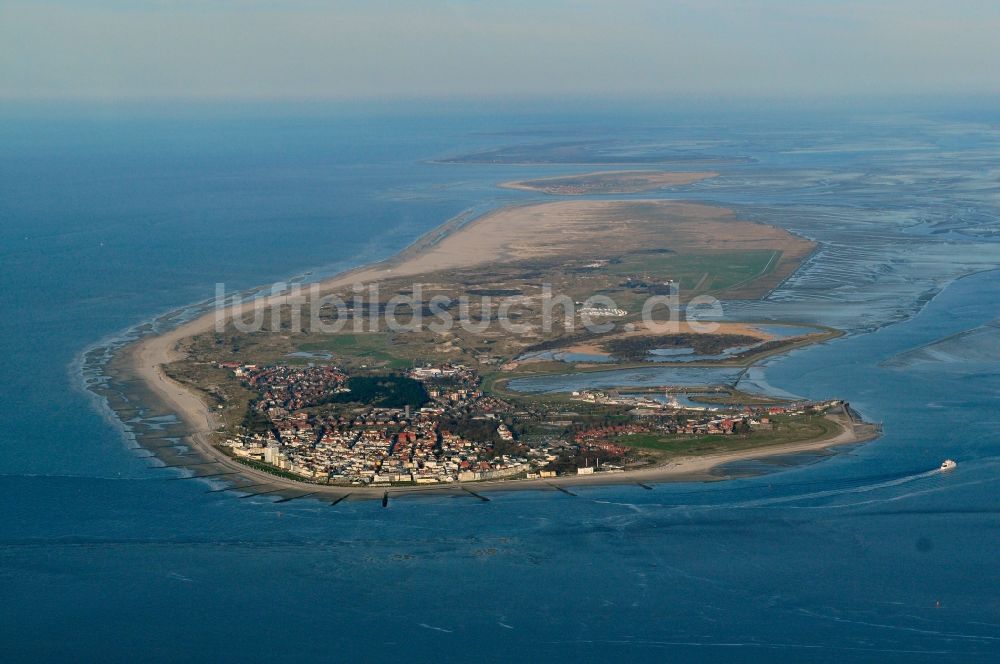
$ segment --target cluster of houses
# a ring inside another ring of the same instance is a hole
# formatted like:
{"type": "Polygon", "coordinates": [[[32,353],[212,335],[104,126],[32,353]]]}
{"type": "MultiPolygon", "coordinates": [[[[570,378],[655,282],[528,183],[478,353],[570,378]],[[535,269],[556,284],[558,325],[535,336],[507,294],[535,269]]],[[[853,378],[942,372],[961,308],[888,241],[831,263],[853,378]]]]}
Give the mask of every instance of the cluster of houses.
{"type": "Polygon", "coordinates": [[[350,391],[346,386],[348,376],[345,372],[334,366],[322,366],[294,367],[282,365],[260,368],[255,365],[236,366],[233,370],[235,376],[242,379],[248,387],[259,392],[260,397],[253,405],[260,413],[274,410],[290,412],[321,403],[341,393],[350,391]]]}
{"type": "Polygon", "coordinates": [[[260,395],[250,408],[267,415],[270,426],[266,431],[244,431],[224,442],[235,457],[267,464],[318,483],[358,484],[378,486],[399,483],[429,484],[504,478],[541,476],[544,466],[557,458],[557,451],[544,445],[525,447],[521,453],[496,453],[493,439],[513,443],[515,436],[496,414],[510,410],[511,405],[502,399],[483,395],[478,389],[478,375],[460,365],[417,368],[408,373],[411,378],[424,382],[430,402],[420,408],[391,408],[364,406],[323,414],[302,410],[326,402],[328,397],[347,391],[347,373],[335,366],[309,367],[257,367],[242,365],[231,368],[236,376],[260,395]],[[465,438],[441,424],[458,412],[477,412],[475,419],[486,421],[494,436],[482,441],[465,438]]]}
{"type": "Polygon", "coordinates": [[[842,405],[843,401],[805,402],[783,405],[711,407],[681,406],[675,398],[661,402],[645,396],[624,396],[614,392],[586,391],[573,393],[575,398],[594,403],[612,404],[636,407],[631,411],[637,420],[631,423],[589,429],[575,433],[574,440],[581,445],[613,451],[620,448],[612,442],[617,438],[631,434],[656,433],[696,435],[732,435],[747,434],[757,430],[769,430],[774,426],[770,417],[785,415],[802,415],[822,412],[842,405]]]}
{"type": "Polygon", "coordinates": [[[651,427],[647,424],[631,423],[630,424],[614,425],[590,428],[577,432],[574,436],[574,440],[582,449],[591,450],[598,450],[620,456],[627,453],[628,448],[611,442],[611,439],[625,435],[647,433],[651,431],[651,427]]]}

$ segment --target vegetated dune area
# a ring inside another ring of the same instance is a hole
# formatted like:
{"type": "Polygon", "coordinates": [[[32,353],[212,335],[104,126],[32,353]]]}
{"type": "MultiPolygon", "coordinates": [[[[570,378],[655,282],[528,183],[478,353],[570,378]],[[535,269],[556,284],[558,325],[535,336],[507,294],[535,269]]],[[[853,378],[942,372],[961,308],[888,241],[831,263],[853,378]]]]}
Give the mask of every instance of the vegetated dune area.
{"type": "MultiPolygon", "coordinates": [[[[731,210],[707,205],[669,201],[605,201],[579,200],[506,207],[481,218],[392,262],[363,269],[331,281],[329,287],[396,277],[437,274],[488,264],[492,267],[522,265],[534,273],[546,269],[553,273],[575,270],[580,278],[590,275],[614,278],[646,275],[652,279],[676,281],[689,290],[718,291],[739,288],[731,297],[760,297],[793,272],[814,247],[814,243],[776,227],[738,219],[731,210]]],[[[477,270],[476,280],[483,281],[495,275],[477,270]]],[[[494,280],[508,277],[500,272],[494,280]]]]}
{"type": "MultiPolygon", "coordinates": [[[[335,276],[321,284],[320,293],[338,293],[348,300],[354,284],[380,283],[383,299],[422,283],[424,300],[439,294],[449,297],[494,292],[517,296],[519,321],[530,326],[537,323],[542,310],[542,285],[547,283],[553,292],[581,301],[597,292],[610,296],[628,313],[624,319],[635,319],[643,301],[670,281],[679,287],[682,300],[706,292],[721,298],[760,298],[789,275],[814,248],[813,243],[776,227],[738,219],[732,211],[714,206],[668,201],[589,201],[579,200],[505,207],[445,233],[434,231],[395,258],[335,276]]],[[[394,356],[463,361],[489,343],[492,354],[512,358],[531,345],[566,333],[558,327],[547,338],[534,332],[517,337],[493,328],[465,338],[459,329],[450,337],[396,334],[385,350],[394,356]]],[[[181,359],[195,336],[213,332],[219,312],[211,312],[162,335],[144,338],[131,351],[137,370],[153,387],[164,386],[160,366],[181,359]]],[[[274,353],[295,349],[296,335],[241,335],[243,354],[264,343],[275,345],[274,353]]],[[[252,307],[271,307],[284,301],[284,295],[258,299],[252,307]]],[[[189,408],[192,402],[172,387],[160,390],[189,408]]],[[[351,353],[350,345],[335,344],[338,352],[351,353]]],[[[308,341],[314,345],[323,341],[314,334],[308,341]]],[[[203,428],[206,417],[200,412],[198,421],[203,428]]]]}

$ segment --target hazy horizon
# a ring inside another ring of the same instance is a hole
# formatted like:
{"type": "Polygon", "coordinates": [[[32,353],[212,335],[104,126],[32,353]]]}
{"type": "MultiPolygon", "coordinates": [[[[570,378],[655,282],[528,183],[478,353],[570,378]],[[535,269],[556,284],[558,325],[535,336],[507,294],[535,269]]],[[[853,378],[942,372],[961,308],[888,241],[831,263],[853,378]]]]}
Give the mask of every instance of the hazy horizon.
{"type": "Polygon", "coordinates": [[[581,97],[666,98],[810,98],[967,95],[995,95],[1000,89],[1000,52],[992,46],[1000,27],[1000,4],[967,0],[948,3],[932,0],[885,3],[685,0],[666,4],[648,1],[452,2],[436,0],[421,3],[295,0],[279,3],[254,0],[154,1],[139,7],[121,0],[0,2],[0,97],[7,100],[246,99],[265,100],[317,100],[581,97]]]}

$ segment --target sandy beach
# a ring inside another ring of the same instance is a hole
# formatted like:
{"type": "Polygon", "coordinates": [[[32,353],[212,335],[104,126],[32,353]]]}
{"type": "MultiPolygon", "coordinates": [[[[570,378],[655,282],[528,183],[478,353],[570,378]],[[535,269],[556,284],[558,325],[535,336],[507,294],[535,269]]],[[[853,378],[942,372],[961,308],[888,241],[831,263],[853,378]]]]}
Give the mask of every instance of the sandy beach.
{"type": "MultiPolygon", "coordinates": [[[[357,283],[370,283],[389,277],[417,275],[459,267],[469,267],[497,260],[497,256],[543,256],[568,243],[593,242],[595,237],[615,231],[601,227],[600,219],[589,213],[595,207],[610,206],[615,202],[570,201],[503,208],[462,225],[453,220],[429,233],[395,257],[334,276],[319,285],[324,294],[357,283]]],[[[281,479],[232,460],[211,444],[209,435],[220,427],[219,418],[195,392],[166,376],[163,366],[182,358],[177,346],[183,339],[212,330],[219,314],[213,310],[163,334],[145,337],[126,349],[129,370],[190,428],[192,448],[200,455],[218,462],[218,467],[278,488],[321,493],[381,494],[382,488],[330,487],[281,479]]],[[[842,432],[831,439],[722,454],[677,459],[664,466],[617,474],[538,480],[474,483],[479,488],[542,488],[548,484],[615,483],[641,480],[656,481],[703,476],[713,467],[733,460],[817,449],[858,442],[867,439],[852,426],[842,425],[842,432]]],[[[745,233],[747,229],[734,229],[744,225],[772,239],[785,232],[779,229],[747,222],[734,222],[732,213],[725,209],[686,203],[667,203],[669,211],[685,218],[700,217],[708,232],[718,231],[717,224],[726,224],[728,232],[745,233]]],[[[251,306],[261,308],[284,302],[284,295],[256,299],[251,306]]],[[[449,489],[448,485],[391,490],[405,492],[449,489]]],[[[732,322],[730,332],[747,330],[732,322]]],[[[228,318],[234,313],[232,307],[224,312],[228,318]]]]}

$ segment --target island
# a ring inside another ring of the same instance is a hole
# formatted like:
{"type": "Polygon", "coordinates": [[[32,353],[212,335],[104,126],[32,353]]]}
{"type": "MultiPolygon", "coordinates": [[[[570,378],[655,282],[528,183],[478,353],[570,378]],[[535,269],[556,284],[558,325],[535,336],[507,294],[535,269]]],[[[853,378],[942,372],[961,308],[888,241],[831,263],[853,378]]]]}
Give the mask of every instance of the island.
{"type": "Polygon", "coordinates": [[[521,143],[484,149],[464,154],[444,157],[434,160],[438,163],[447,164],[538,165],[589,165],[610,166],[627,165],[714,166],[752,163],[753,159],[745,156],[710,154],[701,151],[671,148],[658,142],[636,139],[603,139],[521,143]]]}
{"type": "Polygon", "coordinates": [[[818,450],[877,437],[878,427],[863,422],[841,398],[805,401],[742,392],[731,384],[661,385],[646,391],[623,386],[530,393],[515,388],[520,380],[656,366],[744,369],[766,356],[837,337],[837,330],[787,322],[718,321],[705,330],[705,321],[673,320],[669,305],[650,317],[643,310],[654,297],[683,306],[699,298],[748,299],[762,297],[794,272],[816,247],[811,241],[714,206],[661,200],[575,200],[510,206],[472,219],[464,214],[430,233],[396,257],[345,273],[304,289],[293,289],[207,312],[164,333],[145,336],[127,348],[114,364],[118,377],[182,418],[188,433],[182,454],[174,443],[148,446],[167,465],[196,467],[195,475],[226,480],[222,489],[296,497],[330,495],[336,500],[410,492],[527,488],[561,489],[577,483],[651,482],[678,479],[720,479],[711,470],[731,460],[818,450]]]}
{"type": "Polygon", "coordinates": [[[639,193],[674,186],[689,184],[717,176],[717,172],[682,172],[635,170],[623,170],[621,171],[600,171],[589,173],[507,182],[500,185],[505,188],[565,196],[574,195],[603,194],[610,195],[639,193]]]}

